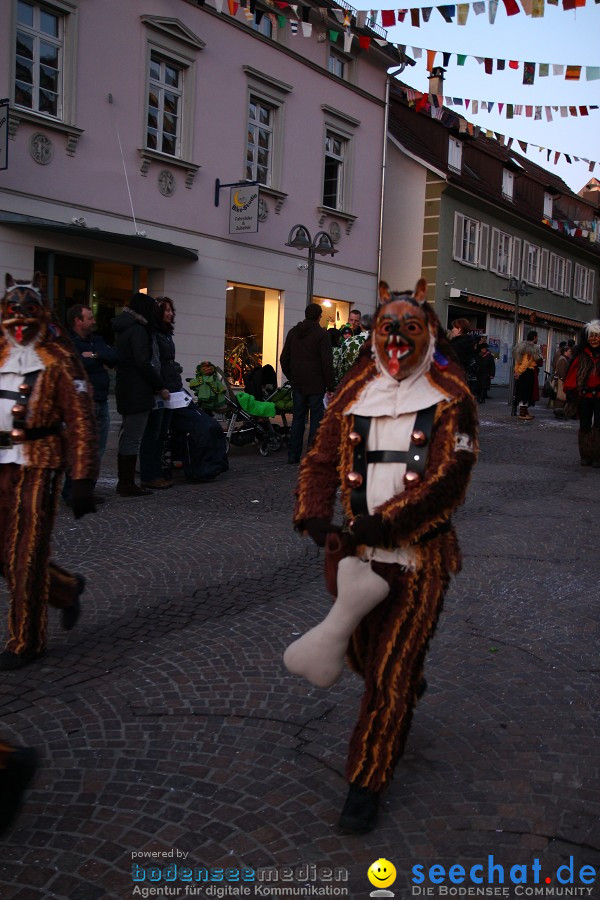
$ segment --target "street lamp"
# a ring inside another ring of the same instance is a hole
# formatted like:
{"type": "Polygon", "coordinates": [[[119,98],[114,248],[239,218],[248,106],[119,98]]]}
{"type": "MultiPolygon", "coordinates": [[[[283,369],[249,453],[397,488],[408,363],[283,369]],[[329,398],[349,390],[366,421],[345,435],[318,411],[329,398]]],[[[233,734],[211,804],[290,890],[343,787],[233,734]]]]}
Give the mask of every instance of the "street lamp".
{"type": "Polygon", "coordinates": [[[511,415],[516,415],[516,405],[514,401],[514,349],[518,341],[519,321],[518,323],[519,309],[519,301],[521,296],[527,296],[533,292],[529,290],[525,280],[517,280],[514,276],[509,279],[508,287],[503,291],[514,293],[515,297],[514,323],[513,332],[513,344],[511,354],[511,363],[509,379],[509,403],[511,406],[511,415]]]}
{"type": "Polygon", "coordinates": [[[329,234],[323,231],[317,232],[313,240],[307,228],[303,225],[294,225],[290,232],[285,246],[291,247],[298,250],[308,250],[307,283],[307,306],[312,303],[313,295],[315,254],[323,256],[328,255],[334,256],[338,251],[334,248],[333,243],[329,234]]]}

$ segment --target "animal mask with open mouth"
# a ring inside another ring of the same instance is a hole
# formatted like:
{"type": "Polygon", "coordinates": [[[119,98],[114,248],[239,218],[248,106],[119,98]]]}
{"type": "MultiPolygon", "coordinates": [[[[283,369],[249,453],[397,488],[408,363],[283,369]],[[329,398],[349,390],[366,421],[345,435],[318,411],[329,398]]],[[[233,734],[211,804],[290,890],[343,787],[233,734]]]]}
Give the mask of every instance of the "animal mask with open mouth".
{"type": "Polygon", "coordinates": [[[380,364],[396,381],[402,381],[414,372],[424,359],[430,345],[431,336],[427,317],[423,308],[414,299],[406,297],[402,299],[397,299],[381,306],[377,313],[373,338],[375,350],[380,364]]]}
{"type": "Polygon", "coordinates": [[[45,335],[49,317],[49,311],[44,302],[41,290],[41,275],[37,272],[30,282],[15,281],[9,273],[5,276],[6,291],[0,305],[0,327],[5,336],[15,343],[22,346],[32,343],[45,335]]]}

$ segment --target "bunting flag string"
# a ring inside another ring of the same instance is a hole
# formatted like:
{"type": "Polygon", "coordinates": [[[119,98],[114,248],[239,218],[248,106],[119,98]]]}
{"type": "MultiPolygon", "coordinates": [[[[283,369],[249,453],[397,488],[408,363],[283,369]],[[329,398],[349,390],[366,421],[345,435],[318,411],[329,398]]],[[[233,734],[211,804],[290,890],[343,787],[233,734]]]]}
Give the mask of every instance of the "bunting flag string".
{"type": "MultiPolygon", "coordinates": [[[[471,6],[475,15],[480,15],[485,13],[487,7],[489,21],[492,26],[495,22],[496,15],[499,4],[498,0],[487,0],[487,4],[481,0],[475,0],[475,2],[444,5],[434,7],[399,9],[386,9],[380,11],[383,27],[385,28],[404,23],[407,13],[410,17],[410,24],[416,27],[420,27],[420,15],[425,22],[429,21],[432,9],[436,9],[445,21],[449,24],[457,23],[460,27],[466,25],[471,6]]],[[[521,0],[522,11],[517,0],[503,0],[503,4],[507,18],[523,12],[532,18],[543,18],[545,14],[545,0],[521,0]]],[[[562,10],[567,11],[572,11],[586,6],[586,0],[562,0],[562,10]]],[[[547,5],[559,7],[559,0],[546,0],[547,5]]],[[[369,11],[369,15],[376,15],[378,11],[369,11]]]]}
{"type": "MultiPolygon", "coordinates": [[[[458,113],[441,105],[441,100],[445,99],[447,106],[449,99],[456,105],[457,98],[445,98],[429,94],[423,94],[415,89],[404,87],[402,91],[410,106],[421,112],[429,113],[431,117],[441,121],[448,126],[458,126],[459,133],[466,134],[475,137],[482,135],[491,140],[495,139],[500,145],[509,149],[516,140],[523,154],[527,155],[527,150],[533,148],[546,155],[546,162],[557,165],[562,155],[567,163],[582,162],[588,165],[588,170],[591,174],[599,163],[593,160],[562,151],[558,151],[530,142],[526,142],[474,124],[458,113]]],[[[471,105],[473,114],[477,111],[472,107],[480,101],[464,100],[465,108],[471,105]]],[[[595,105],[586,109],[598,109],[595,105]]],[[[488,107],[494,107],[492,102],[488,107]]],[[[499,102],[498,107],[504,107],[499,102]]],[[[565,107],[565,112],[570,107],[565,107]]]]}
{"type": "Polygon", "coordinates": [[[524,115],[535,120],[542,120],[542,110],[548,122],[553,121],[553,112],[563,117],[583,117],[588,116],[590,111],[597,111],[600,107],[596,105],[531,105],[511,103],[504,101],[489,101],[466,98],[459,98],[445,95],[444,100],[445,105],[450,108],[463,106],[467,109],[471,108],[471,113],[475,115],[481,112],[497,112],[500,116],[504,111],[506,119],[511,119],[524,115]]]}
{"type": "MultiPolygon", "coordinates": [[[[468,58],[474,59],[479,65],[483,65],[485,74],[493,75],[495,71],[505,71],[508,63],[508,69],[517,70],[523,65],[523,85],[534,85],[536,70],[539,77],[556,76],[563,76],[568,81],[580,81],[583,73],[585,73],[585,81],[600,80],[600,66],[566,65],[562,64],[531,62],[523,62],[516,60],[496,59],[488,57],[469,55],[415,47],[411,47],[412,54],[416,59],[420,59],[425,51],[427,58],[427,70],[431,71],[436,65],[436,58],[438,54],[442,55],[442,65],[447,68],[452,56],[456,56],[457,66],[464,66],[468,58]]],[[[400,51],[406,51],[406,45],[396,45],[400,51]]]]}

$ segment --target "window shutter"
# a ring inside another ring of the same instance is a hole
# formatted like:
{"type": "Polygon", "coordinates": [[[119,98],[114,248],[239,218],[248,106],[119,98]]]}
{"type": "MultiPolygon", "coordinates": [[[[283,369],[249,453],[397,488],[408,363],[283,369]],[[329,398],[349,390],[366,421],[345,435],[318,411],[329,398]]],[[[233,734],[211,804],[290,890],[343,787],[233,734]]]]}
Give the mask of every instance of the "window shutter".
{"type": "Polygon", "coordinates": [[[594,281],[595,271],[592,269],[588,269],[588,286],[587,297],[586,299],[589,304],[593,304],[594,294],[594,281]]]}
{"type": "Polygon", "coordinates": [[[464,222],[464,217],[461,213],[455,212],[454,246],[453,258],[462,262],[463,256],[463,244],[464,222]]]}
{"type": "Polygon", "coordinates": [[[489,229],[488,224],[480,223],[479,230],[479,253],[478,268],[487,269],[488,265],[488,251],[489,229]]]}
{"type": "Polygon", "coordinates": [[[511,275],[518,279],[520,276],[521,248],[521,240],[514,237],[512,239],[512,248],[511,275]]]}
{"type": "Polygon", "coordinates": [[[499,241],[499,231],[492,227],[491,244],[491,248],[489,266],[491,272],[498,272],[498,263],[499,241]]]}
{"type": "Polygon", "coordinates": [[[557,258],[555,254],[550,253],[549,259],[548,280],[548,287],[550,291],[556,292],[556,264],[557,258]]]}
{"type": "Polygon", "coordinates": [[[539,286],[543,288],[547,286],[548,280],[547,282],[548,259],[549,253],[547,249],[541,249],[540,258],[539,286]]]}
{"type": "Polygon", "coordinates": [[[571,280],[572,264],[571,260],[566,260],[565,269],[565,274],[563,290],[563,294],[566,296],[571,296],[571,280]]]}
{"type": "Polygon", "coordinates": [[[526,241],[523,241],[522,267],[521,278],[528,281],[529,254],[530,243],[526,241]]]}

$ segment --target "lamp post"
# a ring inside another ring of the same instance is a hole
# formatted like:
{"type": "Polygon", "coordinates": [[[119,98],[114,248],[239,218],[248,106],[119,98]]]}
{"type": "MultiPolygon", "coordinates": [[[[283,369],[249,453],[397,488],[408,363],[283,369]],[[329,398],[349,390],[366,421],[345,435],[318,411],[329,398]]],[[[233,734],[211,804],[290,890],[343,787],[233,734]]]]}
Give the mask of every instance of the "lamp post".
{"type": "Polygon", "coordinates": [[[334,247],[330,236],[327,232],[321,231],[317,232],[313,240],[306,226],[298,224],[291,229],[285,246],[300,250],[308,250],[307,281],[307,306],[312,303],[313,295],[314,275],[315,253],[322,256],[329,255],[333,256],[338,252],[334,247]]]}
{"type": "Polygon", "coordinates": [[[511,415],[516,415],[516,405],[514,401],[514,349],[518,341],[519,321],[518,322],[519,310],[519,302],[521,296],[527,296],[533,292],[529,290],[525,280],[517,280],[514,276],[509,279],[508,287],[503,291],[514,293],[515,297],[514,323],[513,332],[513,344],[511,354],[511,362],[509,380],[509,403],[511,406],[511,415]]]}

